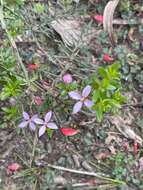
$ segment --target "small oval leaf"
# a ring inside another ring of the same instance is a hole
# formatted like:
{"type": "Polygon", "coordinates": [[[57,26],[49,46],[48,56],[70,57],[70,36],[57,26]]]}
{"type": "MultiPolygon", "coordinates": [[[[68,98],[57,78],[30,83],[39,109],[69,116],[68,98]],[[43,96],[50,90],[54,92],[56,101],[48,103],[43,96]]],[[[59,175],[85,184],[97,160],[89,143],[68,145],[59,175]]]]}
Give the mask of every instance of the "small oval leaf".
{"type": "Polygon", "coordinates": [[[70,128],[62,128],[60,129],[63,135],[66,136],[73,136],[77,134],[78,132],[79,134],[79,130],[74,129],[70,128]]]}

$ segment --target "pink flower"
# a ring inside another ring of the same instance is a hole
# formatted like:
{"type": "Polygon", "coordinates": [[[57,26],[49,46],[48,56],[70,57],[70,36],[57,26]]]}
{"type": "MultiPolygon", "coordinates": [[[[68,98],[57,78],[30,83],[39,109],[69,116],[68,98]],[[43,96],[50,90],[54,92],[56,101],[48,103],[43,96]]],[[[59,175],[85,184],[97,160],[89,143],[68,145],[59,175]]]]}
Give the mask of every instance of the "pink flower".
{"type": "Polygon", "coordinates": [[[42,101],[41,97],[37,96],[35,96],[34,100],[36,105],[38,106],[42,105],[43,101],[42,101]]]}
{"type": "Polygon", "coordinates": [[[72,99],[79,100],[74,106],[73,109],[73,114],[74,114],[78,113],[81,109],[83,105],[89,108],[90,108],[92,107],[94,103],[90,100],[88,99],[88,95],[89,95],[91,91],[91,87],[92,86],[88,85],[83,89],[82,94],[78,93],[80,92],[74,91],[69,92],[69,95],[72,99]]]}
{"type": "Polygon", "coordinates": [[[17,163],[13,163],[9,165],[8,164],[7,172],[8,174],[12,174],[21,168],[21,166],[17,163]]]}
{"type": "Polygon", "coordinates": [[[37,64],[28,64],[28,70],[30,71],[37,70],[39,67],[39,65],[37,64]]]}
{"type": "Polygon", "coordinates": [[[21,122],[18,126],[20,128],[24,128],[29,125],[29,128],[33,131],[35,131],[36,127],[35,122],[34,124],[34,119],[38,117],[38,115],[36,114],[31,117],[30,116],[27,112],[23,112],[23,120],[21,122]]]}
{"type": "Polygon", "coordinates": [[[71,75],[70,74],[66,74],[63,76],[63,80],[65,84],[69,84],[72,83],[73,80],[71,75]]]}
{"type": "Polygon", "coordinates": [[[103,23],[103,16],[101,15],[96,15],[93,17],[94,19],[95,20],[99,23],[103,23]]]}
{"type": "Polygon", "coordinates": [[[105,62],[111,62],[115,60],[108,54],[104,54],[103,59],[105,62]]]}
{"type": "Polygon", "coordinates": [[[44,120],[43,120],[39,118],[35,118],[34,122],[37,124],[42,125],[39,130],[39,137],[43,135],[46,131],[46,128],[54,129],[58,129],[57,125],[55,123],[51,122],[50,122],[52,115],[52,111],[49,111],[45,116],[44,120]]]}

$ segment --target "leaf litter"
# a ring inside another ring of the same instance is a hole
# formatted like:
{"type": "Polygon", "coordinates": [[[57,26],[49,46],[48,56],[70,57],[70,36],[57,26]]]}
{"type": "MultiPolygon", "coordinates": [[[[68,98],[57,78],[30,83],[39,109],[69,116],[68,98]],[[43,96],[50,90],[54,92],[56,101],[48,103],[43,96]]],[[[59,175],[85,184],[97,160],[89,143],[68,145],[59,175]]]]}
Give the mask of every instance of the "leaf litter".
{"type": "MultiPolygon", "coordinates": [[[[50,188],[56,189],[58,187],[64,188],[68,183],[73,187],[79,187],[80,189],[86,186],[89,187],[97,185],[100,189],[118,189],[110,184],[111,181],[115,184],[119,183],[118,178],[115,174],[111,174],[113,169],[117,163],[112,162],[111,168],[109,164],[109,161],[112,156],[118,156],[119,152],[122,152],[122,142],[126,139],[128,143],[136,141],[142,147],[142,136],[138,131],[134,125],[135,115],[129,114],[129,117],[125,118],[120,115],[110,117],[111,124],[110,129],[105,121],[105,127],[101,124],[97,124],[95,118],[91,118],[88,122],[86,117],[84,121],[81,120],[78,126],[76,122],[77,117],[72,118],[73,123],[76,123],[75,129],[73,129],[71,125],[66,132],[64,136],[72,136],[71,134],[78,134],[73,137],[67,137],[59,136],[56,132],[53,136],[53,139],[47,139],[46,133],[41,139],[38,139],[38,144],[36,148],[37,153],[33,162],[32,168],[27,168],[27,161],[31,155],[33,143],[29,138],[26,140],[19,138],[11,138],[1,130],[2,137],[0,139],[0,145],[9,150],[6,154],[2,154],[3,159],[7,159],[7,163],[2,163],[5,169],[9,163],[14,163],[16,157],[23,169],[17,172],[23,177],[31,176],[35,182],[33,185],[29,186],[32,190],[36,183],[36,188],[38,189],[36,182],[36,180],[44,186],[50,188]],[[90,177],[90,174],[96,173],[101,175],[102,180],[90,177]],[[81,177],[83,173],[88,171],[89,176],[81,177]],[[80,173],[75,176],[73,175],[74,169],[80,173]],[[48,163],[53,164],[48,166],[55,169],[47,169],[48,163]],[[89,137],[84,134],[90,133],[90,144],[89,141],[89,137]],[[67,175],[68,168],[71,169],[71,173],[67,175]],[[9,141],[14,142],[12,147],[9,141]],[[57,169],[59,165],[60,170],[58,173],[57,169]],[[110,179],[110,180],[105,178],[108,176],[110,179]],[[102,185],[107,182],[107,185],[102,185]],[[116,133],[109,133],[113,131],[116,133]],[[12,149],[8,148],[11,146],[12,149]],[[48,183],[45,182],[47,179],[48,183]],[[108,185],[108,180],[110,181],[108,185]],[[86,180],[87,184],[85,186],[86,180]]],[[[91,45],[92,39],[96,37],[97,39],[103,31],[100,27],[95,29],[95,27],[91,28],[85,23],[79,19],[74,19],[70,17],[70,19],[62,19],[54,20],[50,23],[53,28],[60,36],[66,46],[72,46],[91,45]]],[[[114,20],[113,17],[118,1],[109,1],[104,10],[103,23],[104,27],[108,32],[112,44],[117,43],[114,37],[115,33],[113,31],[113,24],[129,24],[126,21],[118,19],[114,20]],[[110,12],[110,14],[106,14],[110,12]]],[[[136,161],[138,165],[139,171],[142,171],[142,156],[140,159],[136,161]]],[[[15,173],[13,177],[19,180],[20,185],[26,183],[15,173]]],[[[130,184],[126,181],[129,187],[126,186],[125,189],[137,189],[135,185],[130,184]]],[[[129,34],[130,41],[134,42],[133,35],[134,31],[132,28],[129,34]]],[[[18,188],[12,184],[11,179],[9,180],[10,185],[8,189],[18,188]]],[[[134,168],[128,165],[132,173],[134,168]]],[[[22,189],[27,189],[27,186],[22,185],[22,189]]],[[[30,134],[27,130],[25,136],[30,134]]],[[[79,117],[83,118],[82,113],[79,117]]],[[[122,111],[126,113],[126,109],[122,111]]],[[[5,181],[1,182],[5,185],[5,181]]],[[[3,178],[0,173],[0,178],[3,178]]],[[[96,56],[95,59],[99,59],[96,56]]],[[[49,84],[48,88],[51,88],[49,84]]],[[[20,40],[22,40],[23,36],[20,40]]],[[[131,152],[130,148],[129,152],[131,152]]]]}

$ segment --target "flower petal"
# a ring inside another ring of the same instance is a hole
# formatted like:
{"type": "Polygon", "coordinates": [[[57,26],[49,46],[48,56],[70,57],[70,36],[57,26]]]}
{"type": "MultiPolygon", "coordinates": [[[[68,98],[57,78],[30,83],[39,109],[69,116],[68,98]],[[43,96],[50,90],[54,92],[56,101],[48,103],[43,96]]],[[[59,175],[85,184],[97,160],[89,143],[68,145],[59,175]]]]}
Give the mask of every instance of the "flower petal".
{"type": "Polygon", "coordinates": [[[44,121],[43,120],[39,118],[35,118],[33,121],[37,124],[44,124],[44,121]]]}
{"type": "Polygon", "coordinates": [[[46,123],[49,122],[52,116],[52,111],[50,111],[45,115],[45,119],[44,117],[46,123]]]}
{"type": "Polygon", "coordinates": [[[35,122],[34,121],[37,117],[38,119],[38,114],[34,114],[31,118],[31,121],[35,122]]]}
{"type": "Polygon", "coordinates": [[[88,85],[83,89],[82,94],[83,95],[81,96],[86,97],[90,94],[91,90],[91,86],[89,85],[88,85]]]}
{"type": "Polygon", "coordinates": [[[78,132],[79,134],[79,130],[74,129],[70,128],[60,128],[61,131],[64,136],[72,136],[77,134],[78,132]]]}
{"type": "Polygon", "coordinates": [[[68,93],[71,98],[76,100],[80,100],[81,98],[81,94],[80,96],[79,92],[75,91],[72,91],[68,93]]]}
{"type": "Polygon", "coordinates": [[[45,133],[46,129],[45,125],[44,124],[41,128],[40,126],[39,133],[39,137],[43,135],[45,133]]]}
{"type": "Polygon", "coordinates": [[[30,121],[29,126],[32,131],[35,131],[36,127],[34,123],[32,121],[31,123],[30,121]]]}
{"type": "Polygon", "coordinates": [[[22,121],[18,126],[19,128],[23,128],[27,126],[28,125],[28,121],[22,121]]]}
{"type": "Polygon", "coordinates": [[[25,120],[29,120],[30,118],[29,114],[27,112],[23,112],[23,117],[25,120]]]}
{"type": "Polygon", "coordinates": [[[93,101],[87,99],[84,101],[84,105],[89,108],[90,108],[94,105],[93,101]]]}
{"type": "Polygon", "coordinates": [[[22,167],[17,163],[13,163],[9,165],[8,166],[7,170],[8,174],[11,174],[20,169],[22,167]]]}
{"type": "Polygon", "coordinates": [[[55,123],[51,122],[47,124],[47,127],[51,129],[58,129],[57,125],[55,123]]]}
{"type": "Polygon", "coordinates": [[[75,114],[79,112],[83,104],[80,100],[79,102],[76,103],[73,108],[73,114],[75,114]]]}

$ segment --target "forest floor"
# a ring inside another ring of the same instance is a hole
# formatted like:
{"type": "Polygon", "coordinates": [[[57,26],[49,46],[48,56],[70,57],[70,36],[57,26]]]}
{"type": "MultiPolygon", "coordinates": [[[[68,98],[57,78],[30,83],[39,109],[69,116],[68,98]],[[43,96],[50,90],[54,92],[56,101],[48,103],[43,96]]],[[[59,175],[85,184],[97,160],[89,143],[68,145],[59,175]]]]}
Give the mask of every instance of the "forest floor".
{"type": "Polygon", "coordinates": [[[143,34],[143,5],[142,1],[132,0],[127,0],[122,3],[120,2],[114,12],[113,25],[113,33],[116,39],[112,39],[110,31],[105,32],[103,28],[103,13],[109,0],[83,0],[79,1],[73,0],[66,1],[60,0],[56,3],[55,1],[37,0],[24,1],[20,0],[6,0],[0,4],[1,11],[0,18],[1,23],[0,32],[0,135],[0,190],[50,190],[65,189],[88,190],[92,189],[105,190],[143,190],[143,34]],[[120,104],[119,108],[115,112],[107,111],[103,115],[103,120],[100,112],[92,112],[85,108],[76,114],[71,114],[73,105],[75,101],[68,98],[67,90],[83,89],[86,85],[93,84],[90,80],[94,74],[96,74],[99,67],[106,68],[110,67],[114,63],[120,63],[120,68],[121,94],[126,98],[125,102],[120,104]],[[21,121],[23,110],[31,114],[37,113],[43,117],[48,110],[53,110],[53,120],[61,130],[63,127],[73,129],[76,134],[64,134],[59,130],[47,130],[47,132],[39,138],[37,126],[35,131],[31,131],[28,127],[21,129],[18,126],[21,121]],[[73,82],[71,86],[63,82],[63,76],[68,73],[72,78],[73,82]]]}

